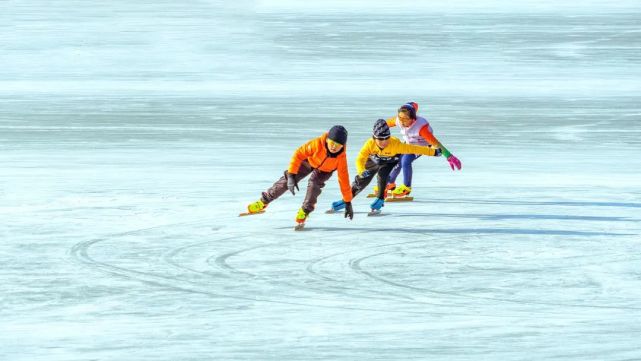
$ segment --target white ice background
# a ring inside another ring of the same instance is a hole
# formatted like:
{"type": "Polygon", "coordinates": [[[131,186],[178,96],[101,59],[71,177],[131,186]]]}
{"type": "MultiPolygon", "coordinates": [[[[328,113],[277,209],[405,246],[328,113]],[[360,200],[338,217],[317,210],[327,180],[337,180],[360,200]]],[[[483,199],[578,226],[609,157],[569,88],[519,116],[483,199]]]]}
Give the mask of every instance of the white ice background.
{"type": "Polygon", "coordinates": [[[0,360],[641,360],[641,27],[641,7],[638,2],[482,2],[256,1],[0,1],[0,360]],[[340,196],[335,175],[327,184],[304,232],[291,231],[303,194],[282,196],[261,216],[236,217],[283,173],[295,148],[338,123],[349,129],[348,157],[353,177],[355,156],[377,118],[393,115],[397,107],[409,100],[418,102],[438,137],[463,163],[462,171],[453,173],[443,159],[423,157],[414,163],[413,203],[387,203],[382,218],[365,217],[371,199],[356,197],[354,221],[322,212],[340,196]]]}

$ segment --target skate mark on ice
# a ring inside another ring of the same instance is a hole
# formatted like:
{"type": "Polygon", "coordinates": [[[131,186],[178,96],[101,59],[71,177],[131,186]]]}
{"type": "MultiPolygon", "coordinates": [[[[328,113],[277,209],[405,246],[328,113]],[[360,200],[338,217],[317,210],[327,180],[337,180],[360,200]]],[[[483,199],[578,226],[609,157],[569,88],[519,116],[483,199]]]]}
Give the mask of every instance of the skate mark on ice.
{"type": "MultiPolygon", "coordinates": [[[[402,309],[396,305],[397,308],[390,308],[388,304],[380,307],[362,307],[339,304],[320,304],[316,302],[316,295],[307,300],[310,302],[290,301],[261,297],[237,295],[226,293],[210,291],[211,284],[192,281],[153,272],[146,272],[119,266],[94,259],[89,252],[92,247],[99,243],[106,242],[125,235],[132,235],[152,229],[160,229],[166,226],[155,226],[111,235],[111,238],[99,238],[77,243],[68,252],[74,261],[87,267],[108,275],[128,280],[139,282],[143,284],[192,294],[205,295],[210,297],[231,299],[252,302],[264,302],[318,308],[339,309],[378,312],[404,314],[456,316],[471,316],[467,313],[440,312],[428,309],[424,310],[418,310],[414,308],[402,309]]],[[[246,309],[247,305],[229,306],[229,309],[246,309]]],[[[500,318],[505,317],[498,315],[476,315],[491,318],[500,318]]]]}
{"type": "Polygon", "coordinates": [[[641,203],[625,202],[611,202],[589,201],[534,201],[512,200],[496,200],[474,199],[431,199],[426,201],[420,200],[415,200],[414,203],[451,203],[456,204],[460,203],[477,204],[508,205],[512,206],[517,205],[551,206],[566,206],[589,207],[610,207],[633,208],[641,208],[641,203]]]}
{"type": "Polygon", "coordinates": [[[557,220],[562,221],[566,220],[571,221],[584,221],[591,222],[595,221],[612,222],[637,222],[641,220],[627,217],[588,216],[558,215],[523,214],[455,214],[433,213],[396,213],[395,211],[394,215],[404,217],[430,217],[434,218],[438,217],[451,218],[462,218],[464,219],[473,218],[481,220],[510,220],[514,219],[521,220],[557,220]]]}
{"type": "MultiPolygon", "coordinates": [[[[355,287],[347,287],[335,284],[324,285],[324,287],[312,287],[308,285],[301,285],[288,281],[237,269],[229,264],[229,259],[261,248],[276,247],[283,246],[292,242],[290,241],[255,246],[226,253],[215,258],[214,263],[218,266],[234,273],[243,275],[250,278],[263,280],[278,284],[288,285],[297,288],[303,288],[321,292],[321,293],[329,293],[352,297],[372,299],[398,299],[399,295],[378,291],[372,288],[366,287],[361,288],[355,287]],[[354,295],[346,291],[369,292],[377,295],[376,297],[359,294],[360,295],[354,295]]],[[[341,282],[338,280],[330,280],[333,282],[341,282]]],[[[347,236],[352,236],[355,234],[348,234],[347,236]]],[[[361,233],[367,233],[363,231],[361,233]]]]}
{"type": "MultiPolygon", "coordinates": [[[[308,307],[365,311],[406,314],[452,315],[452,313],[446,312],[436,312],[429,310],[423,311],[391,309],[387,307],[375,308],[345,306],[341,305],[315,304],[311,298],[309,303],[279,300],[275,300],[267,298],[232,295],[225,293],[220,293],[209,291],[210,285],[176,278],[150,272],[139,271],[118,266],[96,260],[89,255],[89,251],[91,247],[99,243],[109,241],[101,238],[77,243],[70,249],[69,253],[74,260],[81,264],[105,274],[116,277],[139,282],[151,286],[184,292],[190,294],[204,295],[216,298],[222,298],[253,302],[264,302],[308,307]]],[[[227,309],[246,309],[247,305],[239,305],[237,306],[231,306],[227,309]]],[[[130,231],[126,234],[132,234],[136,231],[130,231]]],[[[490,318],[497,318],[494,316],[486,316],[490,318]]],[[[469,316],[469,314],[465,314],[461,316],[469,316]]]]}
{"type": "Polygon", "coordinates": [[[438,291],[438,290],[414,286],[394,281],[377,275],[361,266],[363,262],[371,258],[386,254],[386,251],[381,253],[365,256],[355,260],[349,264],[354,270],[385,283],[399,287],[416,291],[442,295],[456,296],[458,297],[483,300],[505,302],[517,304],[546,305],[545,306],[580,308],[608,309],[625,310],[641,310],[641,307],[620,305],[616,306],[605,305],[583,304],[564,302],[554,302],[536,301],[512,299],[500,297],[478,296],[464,294],[459,292],[449,291],[438,291]]]}

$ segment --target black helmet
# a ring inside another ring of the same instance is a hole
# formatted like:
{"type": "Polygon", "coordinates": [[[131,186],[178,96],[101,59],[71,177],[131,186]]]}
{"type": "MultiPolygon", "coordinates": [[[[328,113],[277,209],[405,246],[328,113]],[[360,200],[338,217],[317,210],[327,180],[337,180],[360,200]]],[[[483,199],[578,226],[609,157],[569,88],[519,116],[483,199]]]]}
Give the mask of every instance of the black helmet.
{"type": "Polygon", "coordinates": [[[348,133],[346,129],[343,126],[339,125],[335,125],[329,130],[328,135],[328,139],[332,140],[333,141],[342,145],[346,145],[348,133]]]}
{"type": "Polygon", "coordinates": [[[386,139],[390,137],[391,133],[389,127],[384,119],[378,119],[375,124],[373,128],[373,137],[376,139],[386,139]]]}

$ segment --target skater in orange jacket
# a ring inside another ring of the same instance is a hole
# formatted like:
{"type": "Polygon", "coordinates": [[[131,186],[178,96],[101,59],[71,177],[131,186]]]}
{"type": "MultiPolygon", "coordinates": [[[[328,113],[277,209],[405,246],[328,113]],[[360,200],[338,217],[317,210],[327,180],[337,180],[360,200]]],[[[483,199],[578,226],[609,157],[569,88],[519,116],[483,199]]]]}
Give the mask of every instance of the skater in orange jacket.
{"type": "MultiPolygon", "coordinates": [[[[441,149],[402,143],[398,138],[391,136],[389,127],[384,119],[378,119],[375,124],[373,130],[373,136],[365,142],[358,155],[356,161],[356,166],[358,174],[353,181],[351,190],[354,197],[359,193],[370,183],[374,176],[378,174],[378,187],[377,198],[371,205],[372,211],[379,211],[383,207],[386,193],[385,186],[388,182],[389,175],[393,168],[398,164],[400,155],[405,154],[421,154],[431,156],[441,156],[441,149]]],[[[332,203],[332,208],[330,212],[338,211],[345,207],[345,203],[341,200],[332,203]]]]}
{"type": "Polygon", "coordinates": [[[338,181],[345,206],[345,218],[353,219],[353,211],[351,203],[352,197],[352,191],[350,187],[348,167],[346,155],[347,130],[342,126],[336,125],[326,133],[317,138],[311,140],[300,147],[294,152],[289,165],[283,176],[274,183],[270,188],[263,192],[259,200],[248,205],[248,214],[262,213],[270,202],[278,198],[288,190],[294,195],[298,189],[298,182],[311,174],[304,201],[295,218],[298,224],[304,224],[309,214],[314,210],[318,198],[326,182],[332,175],[334,171],[338,171],[338,181]]]}

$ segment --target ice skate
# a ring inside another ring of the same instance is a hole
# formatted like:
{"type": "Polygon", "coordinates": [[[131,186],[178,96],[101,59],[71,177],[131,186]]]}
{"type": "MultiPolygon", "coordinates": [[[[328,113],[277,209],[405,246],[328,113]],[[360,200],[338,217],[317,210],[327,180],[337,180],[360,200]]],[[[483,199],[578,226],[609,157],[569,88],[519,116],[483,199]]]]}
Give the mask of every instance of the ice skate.
{"type": "Polygon", "coordinates": [[[333,201],[331,208],[325,212],[328,214],[333,214],[338,212],[344,209],[345,207],[345,202],[342,200],[334,202],[333,201]]]}
{"type": "Polygon", "coordinates": [[[264,213],[267,206],[267,204],[263,203],[261,199],[257,201],[252,203],[248,205],[247,210],[247,212],[240,213],[239,216],[244,216],[260,214],[264,213]]]}
{"type": "Polygon", "coordinates": [[[308,217],[308,213],[306,212],[301,208],[300,208],[296,216],[295,220],[297,224],[294,228],[295,231],[300,231],[304,229],[306,220],[308,217]]]}
{"type": "Polygon", "coordinates": [[[371,211],[368,214],[368,216],[376,216],[381,214],[381,209],[384,205],[385,201],[382,199],[377,199],[369,206],[371,207],[371,211]]]}
{"type": "MultiPolygon", "coordinates": [[[[388,185],[387,183],[386,189],[384,193],[384,196],[386,199],[390,191],[393,191],[396,187],[395,183],[389,183],[388,185]]],[[[377,185],[373,187],[373,192],[367,195],[367,198],[376,198],[378,195],[378,191],[379,189],[377,185]]]]}

